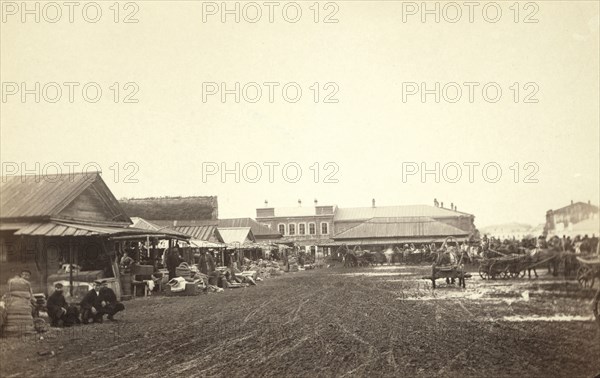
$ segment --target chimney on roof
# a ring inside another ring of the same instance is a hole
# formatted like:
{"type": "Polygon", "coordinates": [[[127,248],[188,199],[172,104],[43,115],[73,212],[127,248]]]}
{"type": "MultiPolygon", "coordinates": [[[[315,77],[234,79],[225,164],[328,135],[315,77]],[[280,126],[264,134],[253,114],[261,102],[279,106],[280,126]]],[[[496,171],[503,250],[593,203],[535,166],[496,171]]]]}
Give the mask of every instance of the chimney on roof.
{"type": "Polygon", "coordinates": [[[441,209],[442,208],[444,207],[443,202],[440,203],[440,204],[441,209]]]}
{"type": "Polygon", "coordinates": [[[375,205],[375,199],[372,199],[372,208],[373,208],[377,207],[375,205]]]}
{"type": "Polygon", "coordinates": [[[318,205],[318,201],[315,197],[314,201],[314,205],[317,206],[318,205]]]}
{"type": "Polygon", "coordinates": [[[437,199],[435,197],[434,200],[434,205],[435,207],[439,207],[439,203],[437,199]]]}
{"type": "Polygon", "coordinates": [[[588,205],[591,205],[591,201],[589,199],[588,201],[588,205]]]}
{"type": "Polygon", "coordinates": [[[268,207],[268,200],[265,200],[264,203],[265,207],[268,207]]]}
{"type": "Polygon", "coordinates": [[[301,199],[298,199],[298,204],[301,208],[302,203],[301,199]]]}
{"type": "Polygon", "coordinates": [[[457,211],[457,207],[455,205],[454,210],[455,211],[457,211]]]}
{"type": "Polygon", "coordinates": [[[454,205],[452,202],[451,205],[450,209],[453,210],[454,210],[454,205]]]}

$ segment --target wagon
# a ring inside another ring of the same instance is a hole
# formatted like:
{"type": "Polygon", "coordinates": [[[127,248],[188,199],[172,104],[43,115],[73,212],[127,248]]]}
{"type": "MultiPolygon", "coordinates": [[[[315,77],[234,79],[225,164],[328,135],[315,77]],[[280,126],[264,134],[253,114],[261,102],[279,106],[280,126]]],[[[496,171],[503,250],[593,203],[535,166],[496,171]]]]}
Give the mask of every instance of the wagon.
{"type": "Polygon", "coordinates": [[[577,272],[577,280],[579,284],[582,288],[589,288],[593,287],[595,280],[598,279],[600,280],[600,256],[593,260],[577,257],[580,266],[577,272]]]}
{"type": "Polygon", "coordinates": [[[506,256],[497,258],[493,258],[481,260],[478,272],[482,279],[495,279],[496,277],[507,278],[516,278],[524,276],[525,272],[528,267],[528,260],[526,255],[519,255],[517,256],[506,256]]]}

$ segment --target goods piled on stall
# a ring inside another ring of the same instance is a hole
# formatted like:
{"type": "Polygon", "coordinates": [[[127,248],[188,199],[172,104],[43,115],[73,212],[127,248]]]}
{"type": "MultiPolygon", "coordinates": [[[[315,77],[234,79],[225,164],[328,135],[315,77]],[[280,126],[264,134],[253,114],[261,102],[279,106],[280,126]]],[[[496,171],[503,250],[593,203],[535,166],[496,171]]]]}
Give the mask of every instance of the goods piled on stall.
{"type": "Polygon", "coordinates": [[[3,323],[3,334],[6,336],[28,334],[35,333],[32,311],[33,311],[31,287],[28,281],[18,276],[9,280],[8,285],[8,293],[4,296],[2,301],[5,303],[6,312],[6,317],[3,323]]]}
{"type": "Polygon", "coordinates": [[[272,261],[259,259],[258,261],[252,261],[244,258],[244,263],[243,267],[244,271],[248,271],[255,272],[252,276],[254,280],[261,281],[272,276],[277,276],[282,274],[281,267],[277,261],[272,261]]]}

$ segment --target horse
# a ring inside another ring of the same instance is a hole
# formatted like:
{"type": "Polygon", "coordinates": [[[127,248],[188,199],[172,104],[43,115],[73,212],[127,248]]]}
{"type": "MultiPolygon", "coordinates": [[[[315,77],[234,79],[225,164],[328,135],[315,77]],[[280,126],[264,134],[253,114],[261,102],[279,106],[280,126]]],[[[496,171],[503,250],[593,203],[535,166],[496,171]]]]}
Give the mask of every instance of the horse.
{"type": "Polygon", "coordinates": [[[554,276],[558,276],[558,270],[561,259],[561,254],[559,250],[555,248],[533,248],[526,251],[524,261],[527,265],[527,270],[528,278],[531,278],[531,270],[535,271],[534,272],[535,278],[539,278],[535,267],[545,260],[547,261],[548,272],[554,276]]]}

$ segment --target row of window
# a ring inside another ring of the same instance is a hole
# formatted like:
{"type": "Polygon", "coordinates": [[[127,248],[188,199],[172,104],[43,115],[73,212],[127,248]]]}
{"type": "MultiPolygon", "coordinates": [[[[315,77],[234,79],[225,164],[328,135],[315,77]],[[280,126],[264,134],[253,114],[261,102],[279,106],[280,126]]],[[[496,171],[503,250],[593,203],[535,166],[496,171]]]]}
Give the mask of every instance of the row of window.
{"type": "MultiPolygon", "coordinates": [[[[284,235],[316,235],[316,224],[312,222],[308,224],[308,231],[306,223],[302,223],[294,224],[296,223],[282,224],[278,224],[278,232],[284,235]]],[[[320,225],[320,234],[325,235],[329,233],[329,226],[327,222],[321,222],[320,225]]]]}

